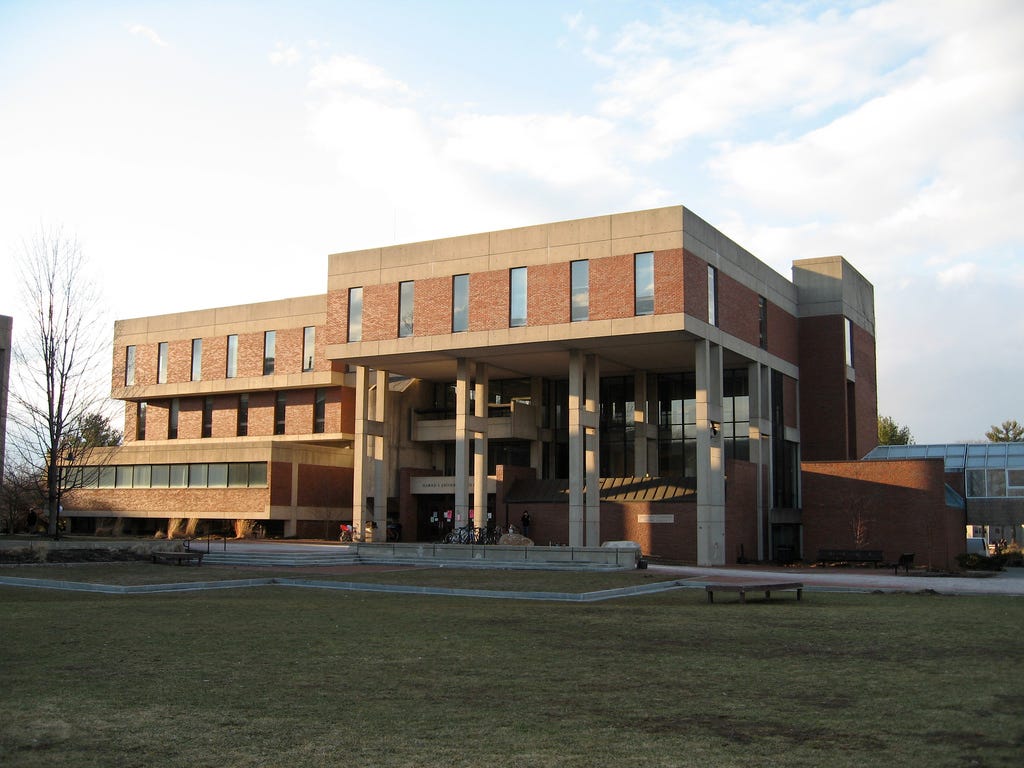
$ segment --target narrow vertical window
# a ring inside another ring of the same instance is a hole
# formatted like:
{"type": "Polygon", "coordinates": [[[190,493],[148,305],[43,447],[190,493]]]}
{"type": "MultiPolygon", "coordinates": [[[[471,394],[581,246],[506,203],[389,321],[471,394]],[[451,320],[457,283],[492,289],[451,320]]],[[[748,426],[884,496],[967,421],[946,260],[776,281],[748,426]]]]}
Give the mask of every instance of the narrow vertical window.
{"type": "Polygon", "coordinates": [[[639,316],[644,315],[650,315],[654,313],[654,266],[653,252],[635,253],[635,269],[634,273],[635,289],[635,314],[639,316]]]}
{"type": "Polygon", "coordinates": [[[362,287],[349,288],[348,327],[348,342],[361,342],[362,318],[363,291],[362,287]]]}
{"type": "Polygon", "coordinates": [[[204,399],[202,415],[201,438],[208,438],[212,436],[213,426],[213,398],[207,395],[204,399]]]}
{"type": "Polygon", "coordinates": [[[247,436],[248,432],[249,393],[243,393],[239,395],[237,412],[236,431],[236,435],[240,437],[247,436]]]}
{"type": "Polygon", "coordinates": [[[510,303],[509,326],[514,327],[527,326],[527,268],[519,267],[510,270],[510,303]]]}
{"type": "Polygon", "coordinates": [[[286,412],[287,398],[285,392],[280,391],[276,393],[274,416],[274,435],[281,435],[285,434],[286,424],[286,412]]]}
{"type": "Polygon", "coordinates": [[[759,299],[759,344],[762,349],[768,350],[768,303],[766,297],[760,296],[759,299]]]}
{"type": "Polygon", "coordinates": [[[145,401],[137,402],[136,427],[136,439],[139,441],[144,441],[146,437],[146,420],[147,404],[145,401]]]}
{"type": "Polygon", "coordinates": [[[326,389],[318,388],[315,392],[313,431],[315,433],[323,433],[325,429],[326,401],[326,389]]]}
{"type": "Polygon", "coordinates": [[[452,281],[452,333],[468,331],[469,307],[469,274],[461,274],[453,276],[452,281]]]}
{"type": "Polygon", "coordinates": [[[589,260],[571,262],[571,322],[589,320],[589,260]]]}
{"type": "Polygon", "coordinates": [[[850,318],[844,318],[845,361],[847,366],[853,369],[854,365],[853,327],[850,318]]]}
{"type": "Polygon", "coordinates": [[[276,345],[276,331],[266,331],[264,335],[264,352],[263,375],[270,375],[274,373],[275,369],[276,345]]]}
{"type": "Polygon", "coordinates": [[[202,359],[202,338],[192,339],[191,374],[191,381],[201,381],[202,359]]]}
{"type": "Polygon", "coordinates": [[[709,265],[708,268],[708,323],[714,326],[718,326],[719,322],[718,299],[718,284],[717,277],[718,271],[716,267],[709,265]]]}
{"type": "Polygon", "coordinates": [[[126,347],[125,362],[125,386],[133,386],[135,382],[136,356],[136,345],[130,345],[126,347]]]}
{"type": "Polygon", "coordinates": [[[158,346],[157,384],[163,384],[167,383],[168,355],[168,342],[160,342],[158,346]]]}
{"type": "Polygon", "coordinates": [[[178,433],[180,406],[180,402],[179,398],[172,398],[170,404],[168,418],[168,430],[167,439],[177,439],[178,433]]]}
{"type": "Polygon", "coordinates": [[[238,342],[238,335],[228,335],[227,340],[226,367],[226,378],[235,378],[237,374],[238,342]]]}
{"type": "Polygon", "coordinates": [[[303,333],[303,372],[311,372],[314,368],[315,332],[315,326],[309,326],[304,328],[303,333]]]}
{"type": "Polygon", "coordinates": [[[404,281],[399,283],[399,315],[398,336],[401,338],[412,336],[414,331],[414,281],[404,281]]]}

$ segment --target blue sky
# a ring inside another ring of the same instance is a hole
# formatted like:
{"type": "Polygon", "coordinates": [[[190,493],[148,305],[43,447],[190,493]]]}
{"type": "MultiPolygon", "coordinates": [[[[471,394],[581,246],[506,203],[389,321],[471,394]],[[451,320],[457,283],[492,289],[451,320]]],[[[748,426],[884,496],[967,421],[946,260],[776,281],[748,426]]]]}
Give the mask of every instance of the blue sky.
{"type": "MultiPolygon", "coordinates": [[[[317,293],[324,291],[327,253],[670,204],[685,204],[788,277],[792,260],[842,253],[876,286],[880,411],[909,426],[919,443],[979,439],[990,425],[1012,417],[1023,421],[1024,263],[1024,5],[1017,2],[554,2],[537,3],[401,2],[0,2],[0,258],[6,266],[41,225],[76,234],[103,283],[111,319],[317,293]]],[[[0,315],[21,313],[13,280],[1,279],[0,315]]]]}

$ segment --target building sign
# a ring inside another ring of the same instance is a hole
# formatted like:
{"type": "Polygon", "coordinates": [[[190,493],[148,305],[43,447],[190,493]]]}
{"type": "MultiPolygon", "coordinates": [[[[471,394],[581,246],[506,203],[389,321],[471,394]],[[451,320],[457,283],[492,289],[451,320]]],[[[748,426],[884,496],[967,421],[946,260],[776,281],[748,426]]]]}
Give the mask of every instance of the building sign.
{"type": "Polygon", "coordinates": [[[638,523],[659,524],[670,524],[674,523],[674,514],[638,514],[638,523]]]}
{"type": "MultiPolygon", "coordinates": [[[[456,491],[455,476],[428,476],[426,477],[410,477],[410,492],[415,495],[454,495],[456,491]]],[[[487,483],[487,493],[494,493],[496,489],[496,479],[488,476],[487,483]]],[[[469,478],[469,490],[472,494],[473,478],[469,478]]]]}

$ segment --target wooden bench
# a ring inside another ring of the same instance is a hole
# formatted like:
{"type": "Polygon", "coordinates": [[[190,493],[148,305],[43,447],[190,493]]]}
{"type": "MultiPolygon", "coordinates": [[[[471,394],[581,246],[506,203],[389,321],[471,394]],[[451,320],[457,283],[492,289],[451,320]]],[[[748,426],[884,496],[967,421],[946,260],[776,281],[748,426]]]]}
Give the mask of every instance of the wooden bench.
{"type": "Polygon", "coordinates": [[[831,549],[820,549],[817,560],[819,563],[832,562],[842,562],[854,564],[869,563],[874,567],[883,562],[883,554],[881,550],[853,550],[831,549]]]}
{"type": "Polygon", "coordinates": [[[803,588],[803,584],[796,582],[776,582],[772,583],[712,583],[705,586],[709,603],[714,603],[714,592],[739,592],[740,603],[746,603],[746,592],[764,592],[766,600],[770,600],[772,591],[796,591],[797,600],[801,600],[803,588]]]}
{"type": "Polygon", "coordinates": [[[893,564],[894,571],[894,575],[897,575],[900,568],[905,569],[905,574],[909,575],[909,568],[913,565],[915,554],[913,553],[902,553],[897,562],[893,564]]]}
{"type": "Polygon", "coordinates": [[[155,551],[151,553],[153,563],[163,563],[179,565],[188,564],[194,562],[196,566],[200,566],[204,553],[195,551],[170,552],[164,551],[155,551]]]}

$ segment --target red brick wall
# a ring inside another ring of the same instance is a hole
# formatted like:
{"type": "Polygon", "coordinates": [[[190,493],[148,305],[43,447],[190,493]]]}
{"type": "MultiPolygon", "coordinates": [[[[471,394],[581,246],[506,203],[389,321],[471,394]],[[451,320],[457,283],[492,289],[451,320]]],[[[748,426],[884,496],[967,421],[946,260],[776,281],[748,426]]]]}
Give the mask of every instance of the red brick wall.
{"type": "Polygon", "coordinates": [[[798,346],[799,342],[798,319],[775,304],[769,301],[768,306],[768,352],[796,365],[799,359],[798,346]]]}
{"type": "Polygon", "coordinates": [[[727,563],[738,562],[741,556],[749,560],[759,559],[757,547],[757,466],[747,461],[727,460],[726,467],[725,557],[727,563]]]}
{"type": "Polygon", "coordinates": [[[292,464],[288,462],[275,461],[270,463],[269,472],[269,483],[271,488],[270,503],[275,506],[291,506],[292,480],[292,464]]]}
{"type": "Polygon", "coordinates": [[[528,271],[527,310],[527,321],[529,326],[570,323],[570,303],[571,299],[570,282],[570,262],[563,262],[555,264],[530,266],[528,271]]]}
{"type": "Polygon", "coordinates": [[[819,549],[881,549],[886,561],[893,562],[904,552],[915,552],[915,563],[939,569],[955,569],[954,557],[962,551],[966,520],[963,510],[945,506],[944,465],[941,459],[853,462],[812,462],[802,464],[804,553],[805,560],[815,558],[819,549]],[[859,548],[857,543],[858,521],[863,540],[859,548]]]}
{"type": "Polygon", "coordinates": [[[723,272],[719,271],[718,281],[719,325],[722,330],[755,346],[759,346],[759,295],[723,272]]]}
{"type": "Polygon", "coordinates": [[[872,335],[855,324],[853,328],[854,344],[854,365],[856,382],[854,389],[856,416],[856,454],[854,458],[862,458],[877,445],[877,388],[875,358],[875,343],[872,335]]]}
{"type": "Polygon", "coordinates": [[[275,392],[271,391],[250,392],[249,400],[248,423],[248,436],[264,436],[273,435],[274,431],[275,392]]]}
{"type": "Polygon", "coordinates": [[[298,505],[318,507],[352,507],[353,474],[352,468],[300,464],[298,468],[298,505]]]}
{"type": "Polygon", "coordinates": [[[419,280],[415,282],[414,329],[415,335],[439,335],[451,333],[451,311],[453,298],[451,277],[438,277],[419,280]]]}
{"type": "Polygon", "coordinates": [[[705,321],[708,315],[707,288],[707,263],[688,251],[684,251],[683,264],[683,279],[684,301],[683,312],[705,321]]]}
{"type": "Polygon", "coordinates": [[[683,291],[683,253],[680,248],[666,251],[656,251],[654,257],[655,283],[655,314],[663,314],[682,313],[684,304],[683,291]]]}
{"type": "MultiPolygon", "coordinates": [[[[147,403],[146,426],[146,440],[161,440],[168,438],[168,429],[170,405],[170,400],[160,401],[147,403]]],[[[180,428],[180,417],[179,419],[179,430],[180,428]]]]}
{"type": "Polygon", "coordinates": [[[176,383],[191,381],[191,352],[192,340],[188,339],[168,342],[168,370],[167,383],[176,383]]]}
{"type": "MultiPolygon", "coordinates": [[[[634,316],[635,312],[635,263],[633,254],[626,254],[591,260],[589,265],[590,279],[590,300],[589,317],[591,321],[634,316]]],[[[568,303],[568,293],[565,299],[568,303]]]]}
{"type": "MultiPolygon", "coordinates": [[[[347,342],[348,322],[348,289],[331,291],[327,294],[326,320],[326,326],[323,343],[328,344],[341,344],[347,342]]],[[[320,341],[318,328],[318,345],[320,341]]]]}
{"type": "Polygon", "coordinates": [[[398,319],[399,287],[397,283],[367,286],[363,290],[362,341],[374,341],[392,339],[397,338],[398,319]]]}
{"type": "Polygon", "coordinates": [[[803,458],[810,461],[847,459],[846,406],[846,378],[844,332],[844,318],[840,315],[829,316],[800,318],[799,323],[800,377],[801,390],[804,394],[800,406],[801,449],[803,458]]]}
{"type": "Polygon", "coordinates": [[[226,335],[211,337],[204,337],[203,342],[201,372],[203,380],[222,380],[226,378],[227,349],[227,339],[226,335]]]}
{"type": "Polygon", "coordinates": [[[507,270],[469,274],[469,325],[470,331],[494,330],[508,327],[510,306],[509,301],[509,275],[507,270]]]}

